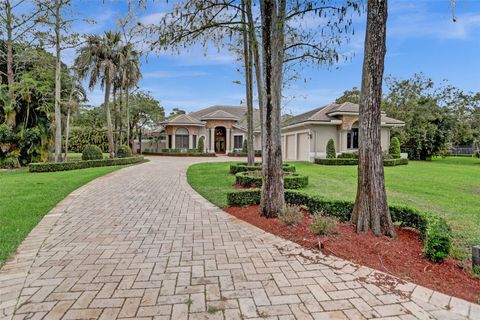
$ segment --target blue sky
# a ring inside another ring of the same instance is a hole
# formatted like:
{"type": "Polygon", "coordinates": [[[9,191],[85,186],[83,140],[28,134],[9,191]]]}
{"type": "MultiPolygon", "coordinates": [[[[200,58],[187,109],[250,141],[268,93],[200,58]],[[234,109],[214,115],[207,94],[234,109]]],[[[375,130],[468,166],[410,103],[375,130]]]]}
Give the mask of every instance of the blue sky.
{"type": "MultiPolygon", "coordinates": [[[[406,79],[416,72],[422,72],[437,82],[447,79],[454,85],[468,91],[480,91],[480,0],[458,0],[456,11],[457,23],[452,22],[452,13],[449,0],[390,0],[385,74],[406,79]]],[[[212,47],[205,56],[203,48],[193,47],[178,55],[167,53],[156,54],[150,53],[147,60],[143,61],[142,68],[143,78],[140,84],[141,88],[150,92],[161,102],[167,112],[176,107],[189,111],[193,111],[214,104],[239,104],[244,98],[244,87],[234,82],[243,78],[238,71],[242,66],[237,62],[234,54],[225,49],[218,51],[212,47]]],[[[290,84],[283,94],[287,97],[284,107],[284,112],[297,114],[333,101],[337,97],[345,90],[360,85],[363,54],[363,46],[365,23],[365,14],[355,19],[356,35],[341,49],[353,55],[351,60],[329,68],[320,69],[314,66],[304,66],[301,71],[301,80],[290,84]]],[[[76,9],[87,18],[95,20],[95,24],[76,23],[74,29],[81,32],[98,33],[115,28],[115,20],[126,12],[126,1],[106,1],[93,0],[80,2],[76,9]]],[[[149,2],[146,9],[138,14],[142,21],[154,21],[171,6],[171,0],[167,6],[164,1],[149,2]]],[[[100,104],[104,96],[98,88],[89,93],[90,104],[100,104]]],[[[68,64],[73,60],[74,51],[67,51],[63,57],[68,64]]]]}

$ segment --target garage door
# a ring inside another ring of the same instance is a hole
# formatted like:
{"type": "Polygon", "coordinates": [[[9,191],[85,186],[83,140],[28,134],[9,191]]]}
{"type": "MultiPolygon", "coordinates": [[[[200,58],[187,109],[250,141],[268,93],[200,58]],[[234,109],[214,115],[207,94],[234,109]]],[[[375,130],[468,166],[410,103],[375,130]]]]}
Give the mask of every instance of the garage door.
{"type": "Polygon", "coordinates": [[[298,134],[298,160],[305,161],[309,161],[309,154],[310,150],[309,145],[309,134],[307,133],[302,133],[298,134]]]}
{"type": "Polygon", "coordinates": [[[287,135],[286,138],[286,159],[293,160],[297,159],[296,158],[295,153],[295,135],[287,135]]]}

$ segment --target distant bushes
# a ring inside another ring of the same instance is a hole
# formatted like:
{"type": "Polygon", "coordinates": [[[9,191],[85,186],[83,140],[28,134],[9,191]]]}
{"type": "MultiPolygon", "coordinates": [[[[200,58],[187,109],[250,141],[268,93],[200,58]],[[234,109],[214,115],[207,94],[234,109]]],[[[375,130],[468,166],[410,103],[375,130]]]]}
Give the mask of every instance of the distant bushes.
{"type": "Polygon", "coordinates": [[[103,159],[103,155],[102,151],[98,146],[94,145],[87,145],[82,152],[82,160],[96,160],[103,159]]]}
{"type": "Polygon", "coordinates": [[[107,130],[103,129],[83,128],[76,127],[71,130],[69,137],[69,148],[70,152],[80,153],[84,150],[87,145],[95,145],[99,147],[103,152],[108,152],[108,139],[107,130]]]}
{"type": "MultiPolygon", "coordinates": [[[[354,158],[342,158],[337,158],[332,159],[326,158],[316,158],[314,159],[314,163],[321,165],[331,165],[335,166],[354,165],[358,165],[358,159],[354,158]]],[[[384,159],[383,162],[384,166],[390,166],[407,165],[408,163],[408,159],[404,158],[395,158],[393,159],[384,159]]]]}
{"type": "Polygon", "coordinates": [[[390,142],[389,150],[388,154],[392,156],[394,158],[400,158],[401,156],[400,142],[398,138],[397,137],[393,137],[390,142]]]}

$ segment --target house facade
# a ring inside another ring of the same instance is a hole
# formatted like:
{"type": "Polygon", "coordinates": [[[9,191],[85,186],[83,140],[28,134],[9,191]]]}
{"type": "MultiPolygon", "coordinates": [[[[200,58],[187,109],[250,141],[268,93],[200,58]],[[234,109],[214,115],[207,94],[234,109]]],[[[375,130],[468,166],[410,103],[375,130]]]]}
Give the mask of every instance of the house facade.
{"type": "MultiPolygon", "coordinates": [[[[326,158],[326,147],[329,140],[333,138],[337,154],[357,151],[359,142],[358,128],[359,110],[359,105],[353,103],[348,102],[340,104],[330,104],[290,118],[284,124],[282,128],[282,152],[284,159],[290,160],[313,161],[314,158],[326,158]]],[[[381,146],[384,151],[388,150],[390,142],[390,132],[393,127],[405,126],[403,122],[389,117],[382,111],[381,120],[381,146]]]]}
{"type": "MultiPolygon", "coordinates": [[[[197,149],[199,140],[204,139],[204,151],[225,154],[237,150],[242,150],[244,141],[247,137],[247,125],[246,116],[247,110],[246,106],[236,106],[216,105],[198,111],[187,114],[183,114],[162,123],[166,136],[166,149],[197,149]]],[[[255,150],[261,149],[260,129],[254,131],[254,142],[255,150]]],[[[259,125],[259,112],[255,108],[254,115],[254,126],[256,129],[259,125]]]]}

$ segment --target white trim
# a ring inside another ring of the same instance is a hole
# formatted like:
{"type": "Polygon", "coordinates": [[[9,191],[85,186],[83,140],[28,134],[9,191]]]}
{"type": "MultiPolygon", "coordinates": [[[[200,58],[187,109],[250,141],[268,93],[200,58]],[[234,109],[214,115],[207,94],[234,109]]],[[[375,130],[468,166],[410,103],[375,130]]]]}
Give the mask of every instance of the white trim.
{"type": "Polygon", "coordinates": [[[338,125],[344,123],[340,120],[331,120],[329,121],[306,121],[296,124],[284,127],[281,130],[297,128],[298,127],[302,127],[306,125],[313,125],[317,124],[324,125],[338,125]]]}

